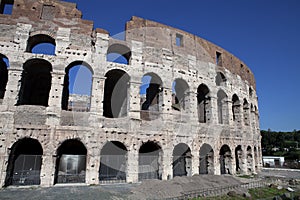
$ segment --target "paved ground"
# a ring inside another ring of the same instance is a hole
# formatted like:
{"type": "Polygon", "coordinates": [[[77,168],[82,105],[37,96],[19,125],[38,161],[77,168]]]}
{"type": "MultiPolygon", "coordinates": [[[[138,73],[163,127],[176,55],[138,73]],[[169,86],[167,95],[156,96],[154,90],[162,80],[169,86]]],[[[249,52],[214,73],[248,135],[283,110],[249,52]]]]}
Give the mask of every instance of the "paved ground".
{"type": "MultiPolygon", "coordinates": [[[[175,179],[168,181],[151,180],[145,181],[141,184],[120,184],[110,185],[88,186],[69,185],[67,186],[55,186],[50,188],[32,187],[11,187],[0,189],[0,200],[106,200],[137,199],[151,199],[158,198],[162,199],[167,196],[169,197],[178,195],[182,192],[199,188],[207,188],[224,186],[241,182],[241,180],[230,176],[218,176],[200,175],[202,176],[186,177],[176,177],[175,179]]],[[[300,170],[290,170],[268,169],[264,169],[259,175],[259,177],[264,177],[268,176],[281,178],[294,179],[300,179],[300,170]]],[[[243,182],[248,180],[243,180],[243,182]]]]}

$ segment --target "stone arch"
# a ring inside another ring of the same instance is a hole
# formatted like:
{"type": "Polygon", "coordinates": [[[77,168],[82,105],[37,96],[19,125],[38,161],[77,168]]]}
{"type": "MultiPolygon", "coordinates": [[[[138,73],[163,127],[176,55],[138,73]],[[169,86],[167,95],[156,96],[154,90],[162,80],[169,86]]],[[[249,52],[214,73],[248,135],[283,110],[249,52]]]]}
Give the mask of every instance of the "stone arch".
{"type": "Polygon", "coordinates": [[[258,163],[259,165],[258,160],[259,160],[258,155],[258,151],[256,146],[254,146],[254,163],[255,171],[259,170],[258,169],[258,163]]]}
{"type": "Polygon", "coordinates": [[[243,115],[244,117],[243,121],[244,119],[244,124],[245,126],[249,126],[250,124],[249,109],[249,104],[247,100],[245,99],[244,98],[243,105],[243,115]]]}
{"type": "Polygon", "coordinates": [[[163,153],[161,148],[162,147],[158,145],[158,143],[152,141],[148,141],[148,142],[142,144],[140,148],[139,149],[139,159],[138,161],[139,165],[139,169],[138,180],[141,181],[147,179],[162,179],[162,159],[163,153]]]}
{"type": "Polygon", "coordinates": [[[223,174],[231,174],[232,172],[232,156],[230,148],[228,145],[224,144],[221,148],[219,152],[220,160],[220,173],[223,174]]]}
{"type": "Polygon", "coordinates": [[[180,78],[178,78],[174,80],[172,86],[172,109],[180,111],[185,110],[188,108],[189,96],[189,86],[185,80],[180,78]]]}
{"type": "Polygon", "coordinates": [[[228,122],[228,99],[227,95],[224,91],[220,89],[217,94],[217,98],[218,112],[218,120],[219,124],[228,124],[229,120],[228,122]]]}
{"type": "Polygon", "coordinates": [[[82,112],[86,112],[90,110],[91,94],[92,84],[93,68],[87,63],[83,61],[74,61],[67,66],[65,70],[64,82],[63,87],[61,107],[63,111],[64,110],[82,112]]]}
{"type": "Polygon", "coordinates": [[[252,173],[253,171],[253,157],[252,150],[251,146],[247,146],[247,173],[252,173]]]}
{"type": "Polygon", "coordinates": [[[232,97],[232,109],[233,121],[234,121],[239,123],[240,121],[240,102],[239,98],[235,93],[232,97]]]}
{"type": "Polygon", "coordinates": [[[126,182],[127,164],[127,150],[126,146],[122,143],[118,141],[108,141],[103,147],[100,154],[100,162],[99,177],[99,181],[102,182],[126,182]]]}
{"type": "Polygon", "coordinates": [[[145,74],[142,79],[142,84],[140,88],[141,102],[141,119],[146,120],[150,120],[157,119],[159,116],[160,106],[162,105],[163,99],[162,90],[163,84],[161,78],[156,74],[152,72],[145,74]]]}
{"type": "Polygon", "coordinates": [[[55,55],[55,50],[56,44],[55,39],[51,36],[47,34],[40,33],[40,34],[33,35],[29,37],[27,43],[26,52],[35,53],[45,54],[50,55],[55,55]]]}
{"type": "Polygon", "coordinates": [[[9,157],[7,168],[7,172],[5,182],[5,186],[14,185],[40,185],[40,174],[42,162],[43,149],[39,141],[35,139],[29,138],[23,138],[14,143],[12,147],[11,146],[11,151],[9,157]]]}
{"type": "Polygon", "coordinates": [[[191,176],[192,162],[191,150],[190,150],[189,146],[183,143],[180,143],[176,145],[173,150],[173,165],[172,163],[173,169],[173,177],[178,176],[191,176]]]}
{"type": "Polygon", "coordinates": [[[210,144],[205,143],[201,146],[199,156],[200,163],[199,164],[199,174],[214,174],[214,153],[213,149],[210,144]]]}
{"type": "Polygon", "coordinates": [[[9,61],[7,57],[5,55],[1,54],[0,55],[0,102],[4,97],[5,93],[8,80],[8,73],[9,61]]]}
{"type": "Polygon", "coordinates": [[[209,95],[210,95],[210,91],[208,87],[204,84],[200,84],[197,89],[197,103],[198,115],[198,119],[200,123],[205,123],[209,121],[210,119],[209,110],[211,106],[211,99],[209,95]]]}
{"type": "Polygon", "coordinates": [[[129,110],[128,106],[129,100],[129,91],[128,93],[130,77],[125,71],[118,69],[113,69],[109,71],[108,71],[105,76],[106,77],[105,82],[104,91],[103,112],[103,116],[110,118],[116,118],[123,117],[127,116],[129,110]]]}
{"type": "Polygon", "coordinates": [[[87,150],[83,143],[78,139],[67,139],[59,146],[57,150],[56,161],[56,167],[55,171],[54,184],[61,183],[85,183],[86,164],[86,160],[87,150]]]}
{"type": "Polygon", "coordinates": [[[225,86],[227,80],[225,76],[222,72],[217,72],[217,74],[215,78],[215,82],[217,86],[225,86]]]}
{"type": "Polygon", "coordinates": [[[243,162],[243,151],[241,145],[238,145],[235,149],[235,155],[236,169],[236,173],[242,173],[243,167],[242,168],[243,162]]]}
{"type": "Polygon", "coordinates": [[[128,47],[122,44],[114,43],[108,47],[107,54],[107,61],[115,62],[125,64],[129,65],[128,64],[130,63],[131,55],[131,49],[128,47]],[[113,57],[110,57],[111,56],[113,57]]]}
{"type": "Polygon", "coordinates": [[[48,61],[41,59],[30,59],[23,64],[23,70],[21,80],[21,86],[19,92],[18,98],[17,105],[35,105],[48,106],[49,93],[51,88],[51,81],[52,77],[51,75],[52,69],[52,65],[48,61]]]}

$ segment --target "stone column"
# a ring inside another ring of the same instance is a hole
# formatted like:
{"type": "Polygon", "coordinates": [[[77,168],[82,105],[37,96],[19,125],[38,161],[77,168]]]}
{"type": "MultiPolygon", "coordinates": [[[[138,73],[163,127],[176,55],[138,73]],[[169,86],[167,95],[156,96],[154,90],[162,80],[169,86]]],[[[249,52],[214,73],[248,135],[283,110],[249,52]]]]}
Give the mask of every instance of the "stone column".
{"type": "Polygon", "coordinates": [[[51,89],[50,89],[48,102],[47,113],[48,115],[46,124],[49,125],[59,125],[60,123],[61,104],[62,100],[62,94],[64,78],[64,73],[62,72],[61,72],[56,71],[52,72],[52,80],[51,89]]]}
{"type": "Polygon", "coordinates": [[[102,115],[103,111],[103,105],[104,89],[105,81],[106,77],[101,77],[93,75],[93,81],[92,86],[93,84],[91,95],[91,103],[90,112],[99,113],[102,115]]]}
{"type": "Polygon", "coordinates": [[[87,158],[86,171],[86,183],[90,185],[100,184],[99,183],[99,170],[98,172],[100,165],[100,156],[94,152],[91,152],[91,154],[88,154],[86,160],[87,158]]]}
{"type": "Polygon", "coordinates": [[[140,88],[141,82],[135,81],[130,81],[130,85],[128,97],[129,99],[129,117],[132,119],[140,119],[140,109],[141,111],[140,104],[140,96],[139,91],[140,93],[140,88]]]}
{"type": "Polygon", "coordinates": [[[163,156],[163,161],[162,165],[163,165],[162,167],[163,171],[162,176],[162,180],[167,180],[172,178],[173,176],[173,170],[172,166],[173,160],[172,151],[169,149],[164,149],[163,156]]]}
{"type": "Polygon", "coordinates": [[[213,96],[212,94],[211,99],[211,110],[210,108],[211,116],[210,123],[213,124],[217,124],[219,123],[218,114],[217,96],[213,96]]]}
{"type": "Polygon", "coordinates": [[[52,155],[49,153],[42,155],[42,164],[40,177],[41,179],[41,184],[39,185],[48,187],[53,185],[54,183],[55,168],[56,158],[52,155]]]}
{"type": "Polygon", "coordinates": [[[126,177],[127,183],[134,183],[138,182],[138,173],[139,169],[138,160],[138,150],[133,147],[129,151],[128,149],[127,166],[127,170],[126,177]]]}
{"type": "Polygon", "coordinates": [[[8,81],[7,83],[5,95],[3,101],[3,105],[8,105],[8,107],[14,106],[17,102],[19,91],[21,84],[22,70],[19,66],[18,69],[15,65],[20,64],[18,63],[11,63],[11,65],[9,69],[8,70],[8,81]]]}
{"type": "Polygon", "coordinates": [[[199,173],[199,165],[200,159],[199,161],[200,156],[199,154],[200,150],[196,151],[192,151],[192,175],[200,174],[199,173]]]}

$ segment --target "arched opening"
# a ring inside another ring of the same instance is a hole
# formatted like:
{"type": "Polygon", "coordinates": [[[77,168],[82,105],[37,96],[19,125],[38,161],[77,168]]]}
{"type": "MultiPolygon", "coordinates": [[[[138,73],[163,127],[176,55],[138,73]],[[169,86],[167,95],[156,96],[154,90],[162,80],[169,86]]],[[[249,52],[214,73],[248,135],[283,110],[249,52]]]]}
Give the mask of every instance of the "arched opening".
{"type": "Polygon", "coordinates": [[[239,123],[240,121],[240,102],[238,97],[235,93],[232,97],[232,107],[233,121],[239,123]]]}
{"type": "Polygon", "coordinates": [[[199,170],[199,174],[214,174],[214,152],[212,148],[209,144],[203,144],[200,149],[200,161],[199,170]]]}
{"type": "Polygon", "coordinates": [[[189,87],[187,83],[182,79],[177,79],[173,82],[172,87],[172,109],[175,110],[179,111],[186,110],[187,106],[188,108],[188,103],[189,87]]]}
{"type": "Polygon", "coordinates": [[[127,116],[129,108],[128,107],[129,97],[128,92],[130,77],[127,73],[121,70],[117,69],[113,69],[106,73],[105,78],[106,76],[104,90],[103,112],[103,116],[110,118],[116,118],[123,117],[127,116]]]}
{"type": "Polygon", "coordinates": [[[217,72],[216,79],[215,77],[215,82],[217,86],[225,86],[227,80],[225,76],[222,72],[217,72]]]}
{"type": "Polygon", "coordinates": [[[249,105],[246,99],[244,99],[243,106],[244,120],[244,124],[245,126],[249,126],[250,125],[249,110],[249,105]]]}
{"type": "Polygon", "coordinates": [[[65,141],[60,145],[60,146],[57,151],[56,160],[56,166],[54,184],[61,183],[85,183],[86,165],[86,160],[87,150],[83,144],[79,140],[75,139],[70,139],[65,141]]]}
{"type": "Polygon", "coordinates": [[[9,61],[7,57],[1,54],[0,55],[0,103],[1,103],[4,97],[6,89],[6,87],[8,80],[8,73],[9,61]]]}
{"type": "Polygon", "coordinates": [[[65,72],[63,89],[62,100],[62,110],[74,111],[79,112],[86,112],[90,111],[91,94],[93,70],[87,63],[81,61],[77,61],[72,63],[66,68],[65,72]]]}
{"type": "Polygon", "coordinates": [[[248,173],[252,173],[253,169],[253,160],[252,149],[249,145],[247,148],[247,171],[248,173]]]}
{"type": "Polygon", "coordinates": [[[191,158],[192,158],[190,149],[187,144],[181,143],[174,147],[173,154],[173,177],[180,176],[191,176],[192,162],[191,158]]]}
{"type": "Polygon", "coordinates": [[[156,143],[151,141],[145,143],[140,147],[139,152],[139,162],[138,160],[139,166],[139,172],[138,177],[139,181],[141,181],[147,179],[161,179],[162,177],[162,150],[160,146],[156,143]]]}
{"type": "Polygon", "coordinates": [[[249,96],[252,97],[253,95],[253,91],[252,87],[249,87],[249,96]]]}
{"type": "Polygon", "coordinates": [[[49,93],[51,88],[51,83],[52,75],[51,77],[52,65],[48,61],[41,59],[32,59],[25,62],[23,66],[23,70],[21,80],[21,86],[19,92],[18,98],[17,105],[35,105],[48,106],[49,93]]]}
{"type": "Polygon", "coordinates": [[[107,142],[104,146],[101,151],[100,161],[99,178],[100,182],[105,183],[110,182],[108,183],[115,182],[126,182],[127,154],[127,150],[123,143],[116,141],[110,141],[112,142],[107,142]]]}
{"type": "Polygon", "coordinates": [[[112,62],[123,64],[127,64],[127,66],[130,62],[131,54],[131,50],[127,46],[120,44],[111,44],[113,45],[109,46],[107,53],[107,61],[112,62]]]}
{"type": "Polygon", "coordinates": [[[228,145],[223,145],[221,148],[219,153],[220,157],[220,170],[221,174],[231,174],[232,172],[232,158],[231,151],[228,145]]]}
{"type": "Polygon", "coordinates": [[[209,109],[211,105],[211,100],[209,96],[209,90],[207,86],[203,84],[202,84],[198,86],[197,93],[197,103],[198,115],[198,119],[200,123],[205,123],[209,121],[210,120],[209,113],[209,109]]]}
{"type": "Polygon", "coordinates": [[[2,14],[11,15],[12,13],[14,2],[14,0],[1,0],[0,3],[0,14],[2,14]]]}
{"type": "Polygon", "coordinates": [[[219,124],[228,124],[228,110],[227,97],[226,93],[222,90],[219,90],[217,94],[217,98],[218,112],[218,120],[219,124]]]}
{"type": "Polygon", "coordinates": [[[11,153],[10,153],[8,162],[6,178],[5,182],[5,186],[14,185],[40,185],[40,175],[42,160],[43,150],[41,145],[36,139],[26,138],[18,140],[16,143],[14,143],[11,149],[11,153]]]}
{"type": "Polygon", "coordinates": [[[29,37],[27,44],[26,51],[27,52],[39,54],[54,55],[55,55],[55,49],[56,45],[55,43],[55,39],[47,35],[43,34],[39,34],[29,37]]]}
{"type": "Polygon", "coordinates": [[[236,167],[236,173],[241,173],[242,171],[242,167],[241,169],[243,162],[243,152],[241,146],[242,145],[238,145],[235,149],[235,153],[236,167]]]}
{"type": "Polygon", "coordinates": [[[162,82],[159,76],[153,73],[149,73],[145,75],[144,75],[142,79],[142,84],[140,88],[141,102],[141,119],[146,120],[150,120],[157,119],[159,115],[159,110],[163,100],[161,92],[162,92],[162,82]]]}
{"type": "Polygon", "coordinates": [[[255,164],[254,162],[255,167],[255,171],[257,171],[258,167],[258,154],[257,149],[258,148],[254,147],[254,160],[255,164]]]}

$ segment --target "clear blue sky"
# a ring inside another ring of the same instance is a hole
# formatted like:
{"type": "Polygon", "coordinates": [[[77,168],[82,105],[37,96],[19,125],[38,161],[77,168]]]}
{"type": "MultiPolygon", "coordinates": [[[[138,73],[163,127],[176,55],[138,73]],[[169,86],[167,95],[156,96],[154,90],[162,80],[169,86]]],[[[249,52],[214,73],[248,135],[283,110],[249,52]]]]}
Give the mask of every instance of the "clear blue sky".
{"type": "Polygon", "coordinates": [[[300,0],[187,0],[183,1],[173,0],[133,0],[97,1],[75,0],[66,0],[69,2],[77,3],[77,8],[83,12],[83,19],[94,20],[94,28],[103,28],[110,32],[111,35],[124,31],[125,24],[133,15],[163,23],[186,31],[208,40],[224,48],[245,62],[253,72],[256,78],[259,101],[260,120],[261,128],[265,130],[269,128],[275,131],[291,131],[295,129],[300,130],[300,77],[300,0]]]}

